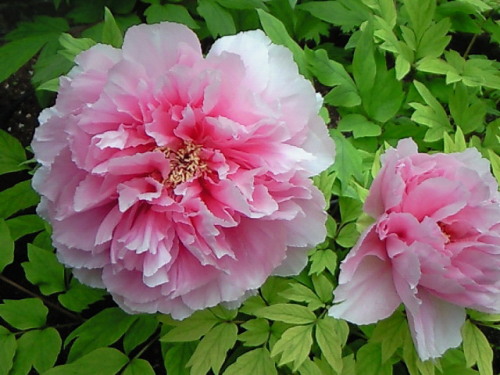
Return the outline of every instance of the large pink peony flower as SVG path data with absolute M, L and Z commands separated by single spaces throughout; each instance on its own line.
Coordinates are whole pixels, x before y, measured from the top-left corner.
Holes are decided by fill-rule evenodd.
M 270 274 L 288 275 L 299 272 L 306 263 L 307 250 L 325 238 L 324 199 L 308 178 L 326 169 L 333 161 L 334 145 L 318 112 L 321 102 L 310 83 L 300 75 L 289 51 L 273 43 L 259 30 L 222 38 L 215 43 L 207 56 L 203 57 L 197 35 L 181 24 L 163 23 L 131 27 L 126 33 L 122 50 L 99 44 L 77 56 L 75 68 L 63 78 L 55 106 L 43 112 L 32 145 L 36 158 L 41 164 L 34 177 L 34 187 L 43 197 L 37 210 L 53 225 L 53 240 L 59 259 L 74 269 L 74 273 L 83 283 L 107 289 L 121 307 L 130 312 L 163 312 L 182 319 L 194 311 L 223 302 L 239 302 L 248 292 L 261 286 Z
M 399 142 L 397 149 L 389 149 L 383 157 L 383 167 L 374 181 L 364 207 L 365 211 L 377 220 L 362 235 L 357 244 L 348 255 L 341 266 L 339 285 L 335 292 L 334 304 L 329 315 L 359 324 L 369 324 L 390 316 L 401 303 L 405 305 L 411 331 L 418 353 L 423 360 L 438 357 L 447 349 L 459 345 L 461 341 L 460 329 L 465 320 L 465 307 L 491 313 L 500 313 L 500 202 L 497 184 L 489 169 L 489 163 L 473 148 L 460 153 L 431 155 L 418 153 L 415 143 L 408 138 Z

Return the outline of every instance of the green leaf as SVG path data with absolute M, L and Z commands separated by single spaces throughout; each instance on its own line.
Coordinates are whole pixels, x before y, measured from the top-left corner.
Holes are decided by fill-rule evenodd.
M 268 304 L 276 304 L 286 302 L 286 298 L 281 295 L 281 292 L 288 288 L 289 284 L 289 280 L 285 278 L 275 277 L 269 277 L 265 283 L 261 288 L 261 292 L 263 297 Z
M 17 240 L 22 237 L 29 234 L 36 233 L 44 229 L 45 229 L 45 221 L 38 216 L 39 215 L 25 215 L 17 216 L 6 221 L 7 224 L 10 230 L 11 235 L 14 240 Z
M 437 57 L 441 56 L 452 37 L 447 35 L 450 29 L 451 24 L 448 18 L 444 18 L 439 22 L 430 26 L 423 34 L 418 46 L 416 53 L 416 58 L 419 59 L 424 57 L 428 58 Z
M 342 195 L 349 195 L 356 194 L 348 191 L 353 189 L 349 185 L 353 177 L 358 180 L 362 180 L 362 157 L 358 150 L 337 130 L 330 130 L 330 134 L 334 140 L 336 145 L 336 153 L 335 162 L 331 169 L 336 170 L 338 179 L 341 183 L 341 191 Z
M 45 90 L 46 91 L 54 92 L 58 92 L 59 88 L 59 78 L 54 78 L 41 84 L 36 87 L 36 90 L 39 91 Z
M 342 373 L 342 340 L 337 331 L 337 325 L 335 319 L 328 316 L 317 322 L 316 326 L 315 337 L 323 356 L 338 375 Z
M 481 100 L 474 95 L 469 95 L 467 87 L 459 83 L 457 83 L 450 96 L 449 103 L 449 109 L 454 121 L 456 125 L 460 127 L 464 134 L 468 134 L 475 131 L 482 131 L 484 128 L 484 122 L 487 110 L 487 106 L 484 101 Z
M 357 220 L 363 212 L 362 208 L 363 204 L 361 201 L 347 197 L 340 197 L 339 200 L 340 211 L 342 223 L 345 223 Z
M 341 27 L 343 31 L 349 31 L 359 26 L 370 17 L 371 14 L 370 9 L 360 2 L 359 1 L 345 0 L 340 0 L 336 1 L 315 1 L 299 4 L 298 9 L 306 11 L 310 13 L 317 18 L 337 26 Z
M 61 304 L 68 309 L 76 312 L 80 312 L 86 309 L 89 305 L 98 301 L 102 299 L 106 295 L 106 291 L 102 289 L 98 289 L 90 287 L 80 283 L 76 278 L 72 278 L 70 284 L 70 288 L 63 294 L 58 295 L 58 299 Z
M 290 300 L 297 302 L 306 302 L 309 310 L 313 311 L 320 307 L 324 306 L 323 303 L 313 291 L 307 287 L 301 284 L 294 282 L 296 283 L 291 283 L 289 288 L 280 294 Z M 323 253 L 327 251 L 325 251 L 318 251 Z
M 216 375 L 218 375 L 224 361 L 227 353 L 234 345 L 236 341 L 238 328 L 235 323 L 221 323 L 208 332 L 203 338 L 198 345 L 187 365 L 191 367 L 191 375 L 205 375 L 211 368 Z
M 479 371 L 481 375 L 493 375 L 492 365 L 493 357 L 493 350 L 488 340 L 480 329 L 468 320 L 462 328 L 463 344 L 463 348 L 467 365 L 470 367 L 477 363 Z
M 126 354 L 128 354 L 139 345 L 146 341 L 157 329 L 159 324 L 158 320 L 154 316 L 150 315 L 143 314 L 138 316 L 137 320 L 133 323 L 129 330 L 125 333 L 123 341 L 123 347 Z
M 263 300 L 261 296 L 256 295 L 251 297 L 244 301 L 242 305 L 239 309 L 239 311 L 248 315 L 254 315 L 256 311 L 266 306 L 266 304 L 264 300 Z M 279 296 L 282 298 L 284 297 Z
M 33 36 L 31 37 L 13 41 L 6 44 L 0 47 L 0 82 L 3 81 L 13 74 L 33 57 L 37 54 L 40 49 L 44 46 L 47 40 L 44 36 Z M 3 164 L 0 153 L 0 173 L 7 173 L 2 171 Z
M 430 128 L 427 132 L 424 138 L 424 141 L 429 142 L 433 142 L 442 139 L 443 133 L 451 130 L 452 128 L 447 115 L 444 109 L 426 86 L 418 81 L 414 81 L 414 85 L 421 96 L 424 100 L 427 106 L 419 103 L 408 103 L 416 111 L 412 114 L 411 119 L 416 122 L 429 127 Z
M 0 272 L 2 272 L 5 267 L 13 262 L 14 258 L 14 249 L 15 247 L 14 240 L 11 235 L 10 230 L 6 222 L 2 219 L 0 219 Z
M 175 22 L 183 24 L 187 26 L 191 29 L 198 29 L 199 25 L 197 23 L 189 13 L 187 9 L 181 5 L 171 4 L 153 4 L 148 7 L 144 13 L 146 19 L 149 24 L 162 22 L 167 21 Z
M 293 362 L 292 370 L 295 371 L 299 368 L 308 356 L 313 342 L 312 335 L 313 325 L 306 325 L 293 327 L 286 330 L 281 337 L 275 344 L 271 352 L 271 356 L 274 357 L 281 354 L 281 357 L 279 361 L 280 366 L 288 363 Z
M 56 329 L 52 327 L 50 327 L 43 330 L 34 330 L 24 333 L 18 341 L 18 348 L 15 360 L 13 371 L 14 374 L 21 373 L 26 369 L 33 367 L 40 373 L 52 368 L 56 361 L 61 349 L 62 341 Z
M 381 359 L 381 349 L 380 345 L 376 344 L 368 343 L 361 347 L 358 351 L 356 357 L 357 357 L 356 366 L 356 374 L 373 375 L 392 375 L 392 367 L 391 363 L 383 363 Z
M 95 349 L 112 344 L 123 336 L 137 318 L 137 316 L 128 315 L 119 308 L 109 308 L 103 310 L 87 320 L 70 334 L 65 341 L 65 345 L 74 340 L 68 356 L 68 361 L 72 362 L 91 352 Z
M 11 187 L 0 192 L 0 202 L 3 202 L 0 206 L 0 218 L 6 218 L 19 211 L 35 205 L 39 202 L 39 197 L 37 193 L 36 194 L 32 188 L 30 180 L 22 181 Z
M 122 375 L 155 375 L 155 372 L 153 368 L 149 362 L 143 359 L 137 358 L 133 358 L 122 373 Z
M 300 375 L 323 375 L 323 373 L 319 367 L 316 363 L 309 359 L 306 359 L 299 368 L 298 371 Z
M 493 173 L 498 183 L 500 184 L 500 156 L 496 154 L 493 150 L 489 149 L 487 150 L 488 154 L 488 158 L 490 161 L 492 168 Z
M 357 229 L 356 223 L 351 222 L 347 224 L 341 228 L 338 235 L 336 239 L 336 243 L 345 248 L 349 248 L 353 247 L 356 243 L 359 237 L 359 233 Z
M 46 317 L 48 312 L 48 308 L 43 303 L 40 299 L 34 298 L 26 298 L 28 299 L 14 300 L 3 299 L 3 304 L 0 304 L 0 317 L 13 327 L 22 330 L 42 327 L 46 322 Z
M 199 340 L 204 335 L 211 330 L 214 325 L 220 322 L 220 319 L 215 316 L 210 310 L 202 310 L 197 312 L 182 321 L 165 335 L 161 337 L 160 341 L 165 342 L 183 342 Z
M 242 341 L 245 346 L 258 346 L 264 344 L 269 338 L 270 333 L 270 329 L 269 322 L 264 319 L 257 318 L 249 320 L 243 324 L 241 326 L 247 330 L 238 336 L 238 340 Z
M 236 27 L 232 16 L 226 9 L 222 8 L 219 4 L 212 0 L 199 0 L 197 9 L 199 14 L 205 19 L 208 29 L 213 38 L 226 35 L 231 35 L 236 33 Z
M 4 327 L 0 326 L 0 375 L 7 375 L 12 367 L 13 365 L 13 361 L 17 348 L 17 344 L 16 339 L 14 334 L 13 334 Z
M 300 73 L 307 77 L 308 75 L 308 71 L 306 63 L 304 51 L 290 36 L 283 23 L 278 19 L 261 9 L 257 9 L 261 24 L 265 32 L 272 41 L 272 42 L 286 47 L 293 53 L 293 57 L 299 68 Z
M 88 353 L 72 363 L 54 367 L 43 374 L 44 375 L 93 375 L 97 374 L 102 375 L 115 375 L 123 368 L 128 361 L 128 358 L 122 353 L 115 348 L 99 348 Z
M 280 303 L 269 306 L 263 308 L 257 311 L 256 316 L 261 317 L 275 321 L 279 321 L 291 324 L 308 324 L 314 322 L 316 319 L 316 315 L 306 307 L 301 305 Z
M 230 309 L 226 308 L 220 304 L 214 307 L 210 308 L 210 311 L 217 317 L 221 320 L 224 321 L 229 321 L 235 319 L 238 313 L 238 309 Z
M 114 47 L 119 48 L 123 45 L 123 37 L 122 33 L 115 20 L 110 10 L 105 6 L 104 13 L 104 22 L 102 32 L 102 40 L 101 38 L 102 43 L 108 44 Z
M 317 294 L 322 302 L 327 303 L 331 303 L 333 296 L 333 285 L 329 279 L 323 274 L 316 275 L 314 273 L 311 278 L 313 283 L 316 294 Z
M 309 271 L 309 275 L 315 274 L 319 274 L 327 268 L 330 272 L 330 273 L 334 274 L 337 268 L 338 262 L 337 254 L 331 250 L 325 249 L 327 250 L 317 250 L 310 258 L 311 262 L 311 266 Z
M 96 43 L 95 41 L 89 38 L 76 38 L 71 35 L 72 34 L 64 33 L 59 37 L 59 43 L 65 50 L 58 52 L 61 53 L 72 62 L 77 55 L 95 45 Z
M 187 364 L 189 360 L 193 354 L 197 344 L 187 342 L 189 343 L 168 344 L 169 349 L 166 352 L 164 359 L 164 364 L 168 374 L 183 375 L 189 375 L 190 372 Z
M 27 165 L 21 164 L 26 161 L 26 156 L 22 145 L 18 140 L 3 130 L 0 130 L 0 175 L 27 169 Z M 2 66 L 5 61 L 1 56 L 1 51 L 4 46 L 0 48 L 0 75 L 5 72 Z M 19 46 L 20 50 L 12 53 L 15 54 L 19 54 L 23 49 Z
M 352 132 L 354 137 L 354 138 L 367 137 L 372 137 L 380 135 L 382 131 L 380 125 L 374 123 L 370 121 L 360 114 L 350 114 L 343 116 L 339 123 L 337 128 L 342 132 Z
M 352 67 L 354 79 L 362 97 L 368 93 L 369 93 L 372 88 L 376 77 L 377 67 L 374 54 L 373 31 L 373 27 L 371 22 L 369 22 L 361 33 L 360 37 L 355 47 L 352 63 Z
M 403 347 L 405 336 L 407 333 L 408 328 L 406 320 L 403 314 L 396 312 L 390 318 L 380 321 L 376 326 L 371 339 L 373 341 L 381 344 L 382 362 L 386 362 L 396 351 L 398 348 Z
M 255 375 L 259 374 L 266 375 L 276 375 L 278 374 L 273 360 L 271 359 L 269 351 L 265 348 L 258 348 L 239 356 L 235 363 L 229 366 L 224 373 L 224 375 Z
M 28 256 L 29 262 L 24 262 L 22 263 L 27 279 L 33 284 L 38 286 L 44 295 L 49 295 L 54 293 L 63 291 L 66 289 L 65 282 L 65 270 L 52 251 L 40 248 L 31 244 L 28 244 Z

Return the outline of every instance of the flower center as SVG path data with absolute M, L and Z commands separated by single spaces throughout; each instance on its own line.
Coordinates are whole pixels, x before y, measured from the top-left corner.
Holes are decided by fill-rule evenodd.
M 445 242 L 447 245 L 450 241 L 451 243 L 451 235 L 448 231 L 447 225 L 439 221 L 437 223 L 440 228 L 442 233 L 445 238 Z
M 171 168 L 170 172 L 165 180 L 163 181 L 164 185 L 174 188 L 179 184 L 200 176 L 206 172 L 208 168 L 206 162 L 201 159 L 200 155 L 202 146 L 194 144 L 191 142 L 184 142 L 184 146 L 175 151 L 168 148 L 158 149 L 163 152 L 166 158 L 169 159 Z

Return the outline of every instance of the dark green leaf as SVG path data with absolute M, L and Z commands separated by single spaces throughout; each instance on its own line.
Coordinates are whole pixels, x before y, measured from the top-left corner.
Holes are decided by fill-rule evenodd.
M 62 341 L 58 332 L 55 328 L 50 327 L 43 330 L 30 331 L 23 335 L 22 339 L 27 341 L 24 349 L 27 355 L 31 358 L 33 366 L 39 373 L 41 373 L 53 367 L 57 359 L 61 349 Z M 20 351 L 21 349 L 21 341 L 20 344 Z
M 32 189 L 30 180 L 26 180 L 18 183 L 15 185 L 7 189 L 0 192 L 0 202 L 3 202 L 0 206 L 0 218 L 6 218 L 19 211 L 37 204 L 39 200 L 38 194 Z
M 5 327 L 0 326 L 0 375 L 7 375 L 12 367 L 13 365 L 13 361 L 17 348 L 17 344 L 15 336 L 9 331 Z
M 99 348 L 89 353 L 70 364 L 63 365 L 55 367 L 47 371 L 42 375 L 110 375 L 114 375 L 118 373 L 128 361 L 128 358 L 122 353 L 116 349 L 112 348 Z
M 381 359 L 382 358 L 380 345 L 376 344 L 368 343 L 363 346 L 359 349 L 357 353 L 356 370 L 356 374 L 373 375 L 392 375 L 392 367 L 391 363 L 383 363 Z
M 27 279 L 33 284 L 38 286 L 44 295 L 48 295 L 65 290 L 65 273 L 64 268 L 55 255 L 53 251 L 40 248 L 31 244 L 28 244 L 28 256 L 29 262 L 24 262 L 22 263 Z
M 156 23 L 164 21 L 169 21 L 174 22 L 181 23 L 187 26 L 192 29 L 198 29 L 199 27 L 197 23 L 189 13 L 187 9 L 181 5 L 171 4 L 153 4 L 148 7 L 144 13 L 146 17 L 148 23 Z
M 349 191 L 351 179 L 354 178 L 361 182 L 362 178 L 361 172 L 362 170 L 362 157 L 356 148 L 337 130 L 330 130 L 330 133 L 336 144 L 336 153 L 335 162 L 332 168 L 337 172 L 337 177 L 341 184 L 341 193 L 346 196 Z
M 198 0 L 198 11 L 200 15 L 204 18 L 207 24 L 208 29 L 213 37 L 216 38 L 218 36 L 231 35 L 236 33 L 236 27 L 233 19 L 230 13 L 213 0 Z
M 95 349 L 112 344 L 123 336 L 137 318 L 137 316 L 128 315 L 118 308 L 109 308 L 100 312 L 87 320 L 70 334 L 65 341 L 65 345 L 74 340 L 68 356 L 68 361 L 72 362 L 91 352 Z
M 168 344 L 168 349 L 164 357 L 164 364 L 168 374 L 183 375 L 189 375 L 190 373 L 187 363 L 193 354 L 196 347 L 196 344 L 188 342 L 189 343 L 182 343 Z
M 396 311 L 390 318 L 380 321 L 376 326 L 371 339 L 373 341 L 381 344 L 382 362 L 386 362 L 396 351 L 398 348 L 403 347 L 405 338 L 408 333 L 408 325 L 402 313 Z
M 123 346 L 125 353 L 129 353 L 139 345 L 146 341 L 156 330 L 159 324 L 158 320 L 152 315 L 144 315 L 138 315 L 137 319 L 126 333 L 123 340 Z
M 48 309 L 39 298 L 28 298 L 27 299 L 15 300 L 10 300 L 4 299 L 2 304 L 0 304 L 0 317 L 13 327 L 20 330 L 24 330 L 41 327 L 45 325 Z
M 348 31 L 360 25 L 369 18 L 371 13 L 369 8 L 364 5 L 361 1 L 337 0 L 339 1 L 313 1 L 304 3 L 299 5 L 298 8 L 310 13 L 317 18 L 332 24 L 336 26 L 340 26 L 344 31 Z
M 363 115 L 355 113 L 356 114 L 349 114 L 342 117 L 338 124 L 338 129 L 342 132 L 352 132 L 354 137 L 354 138 L 367 137 L 372 137 L 380 135 L 382 131 L 381 127 L 373 122 L 368 120 Z
M 11 233 L 12 239 L 17 240 L 26 235 L 39 232 L 45 228 L 45 221 L 38 216 L 33 214 L 34 215 L 25 215 L 17 216 L 13 218 L 6 221 Z
M 13 262 L 14 258 L 14 250 L 15 246 L 14 244 L 14 240 L 11 235 L 9 227 L 3 219 L 0 219 L 0 272 L 2 272 L 5 267 Z
M 79 312 L 83 311 L 90 305 L 102 299 L 106 295 L 106 291 L 102 289 L 98 289 L 90 287 L 80 283 L 76 278 L 73 278 L 70 283 L 70 288 L 63 294 L 58 295 L 58 299 L 61 304 L 68 309 L 72 311 Z
M 27 169 L 26 165 L 21 165 L 26 159 L 25 152 L 20 142 L 15 138 L 3 130 L 0 130 L 0 175 Z M 1 76 L 7 68 L 2 68 L 2 64 L 12 64 L 2 57 L 2 49 L 6 46 L 2 46 L 0 49 L 0 82 L 8 76 L 8 75 L 2 79 Z M 23 46 L 18 46 L 19 52 L 15 49 L 10 52 L 12 54 L 17 55 L 25 53 Z
M 149 362 L 143 359 L 138 358 L 134 358 L 127 366 L 123 372 L 122 371 L 122 375 L 155 375 L 155 372 L 153 368 Z

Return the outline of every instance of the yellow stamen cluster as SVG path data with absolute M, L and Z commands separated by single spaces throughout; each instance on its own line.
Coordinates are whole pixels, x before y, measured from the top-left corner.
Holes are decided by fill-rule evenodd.
M 168 148 L 161 150 L 170 161 L 171 171 L 163 183 L 167 186 L 174 188 L 179 184 L 187 181 L 193 178 L 198 177 L 207 171 L 207 163 L 201 159 L 200 155 L 202 146 L 196 145 L 190 142 L 185 142 L 184 146 L 175 151 Z

